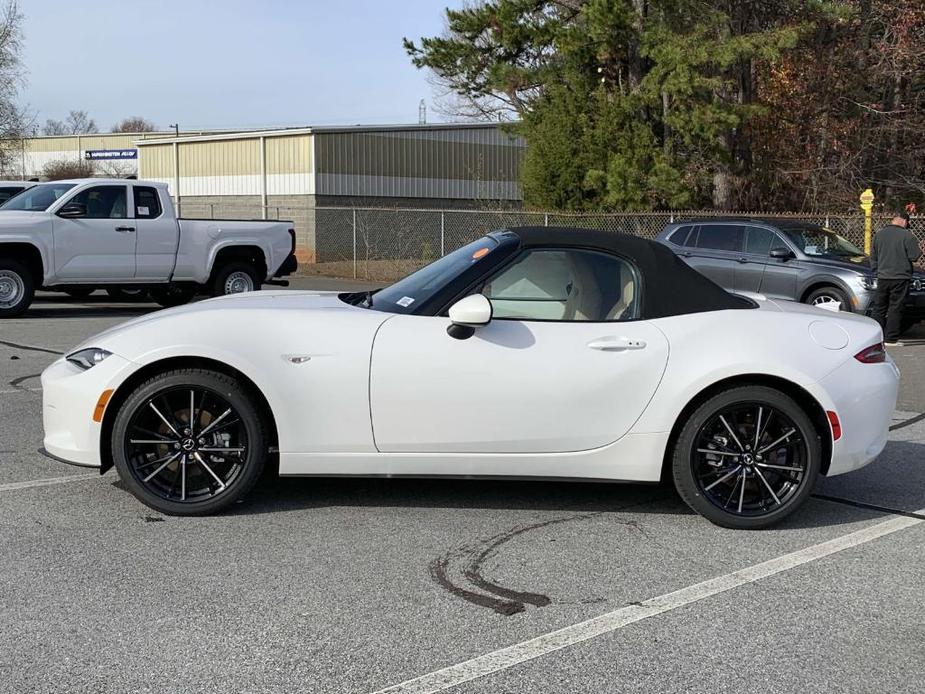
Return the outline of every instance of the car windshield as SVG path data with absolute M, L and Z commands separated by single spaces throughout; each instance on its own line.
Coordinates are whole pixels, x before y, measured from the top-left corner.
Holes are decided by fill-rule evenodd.
M 863 258 L 865 253 L 843 237 L 828 229 L 814 226 L 790 227 L 782 229 L 783 233 L 806 255 L 812 257 Z
M 12 210 L 21 211 L 44 212 L 67 192 L 76 185 L 72 183 L 47 183 L 31 187 L 12 197 L 0 206 L 0 210 L 8 211 Z
M 415 309 L 427 302 L 465 271 L 485 258 L 501 244 L 489 235 L 448 254 L 397 282 L 376 292 L 362 292 L 342 295 L 343 300 L 378 310 L 394 313 L 413 313 Z

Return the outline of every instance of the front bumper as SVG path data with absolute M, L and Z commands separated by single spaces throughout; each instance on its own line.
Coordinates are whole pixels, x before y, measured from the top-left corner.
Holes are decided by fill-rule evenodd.
M 103 391 L 116 388 L 135 367 L 134 363 L 112 354 L 101 363 L 88 370 L 83 370 L 63 358 L 56 361 L 43 372 L 41 379 L 43 394 L 43 418 L 44 434 L 43 447 L 50 456 L 72 464 L 90 467 L 100 467 L 100 438 L 101 424 L 93 421 L 94 410 Z
M 831 401 L 825 408 L 835 410 L 841 423 L 842 437 L 833 443 L 832 457 L 827 476 L 841 475 L 871 463 L 881 453 L 887 442 L 892 415 L 895 409 L 900 378 L 899 371 L 888 355 L 885 362 L 880 364 L 864 364 L 852 358 L 818 382 Z

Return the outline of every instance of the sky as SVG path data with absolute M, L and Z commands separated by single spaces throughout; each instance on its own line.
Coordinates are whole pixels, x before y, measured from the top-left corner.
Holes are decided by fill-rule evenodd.
M 162 128 L 177 122 L 182 129 L 395 123 L 417 123 L 419 102 L 423 97 L 428 103 L 428 122 L 442 119 L 432 108 L 433 90 L 424 71 L 414 68 L 402 47 L 402 39 L 440 34 L 446 5 L 461 6 L 458 0 L 78 0 L 20 0 L 25 17 L 23 62 L 27 72 L 21 97 L 40 126 L 49 118 L 64 119 L 70 110 L 86 110 L 104 132 L 125 116 L 141 115 Z

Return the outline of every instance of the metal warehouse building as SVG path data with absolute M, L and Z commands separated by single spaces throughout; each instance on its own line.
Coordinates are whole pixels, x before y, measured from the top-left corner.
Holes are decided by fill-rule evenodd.
M 471 208 L 489 205 L 516 206 L 522 200 L 519 181 L 524 141 L 497 124 L 437 124 L 427 125 L 315 127 L 263 130 L 112 134 L 30 138 L 6 142 L 7 149 L 20 155 L 7 158 L 17 170 L 5 172 L 8 178 L 41 177 L 44 166 L 56 160 L 92 159 L 98 175 L 131 176 L 167 183 L 183 216 L 211 218 L 273 218 L 294 220 L 304 260 L 315 258 L 317 226 L 334 234 L 332 224 L 321 213 L 321 208 L 365 207 L 408 208 Z
M 519 180 L 524 141 L 494 124 L 435 124 L 410 126 L 315 127 L 145 139 L 135 142 L 139 155 L 139 178 L 167 182 L 185 217 L 263 217 L 295 220 L 302 257 L 309 260 L 315 253 L 318 207 L 418 207 L 427 208 L 472 207 L 494 202 L 510 205 L 521 201 Z
M 44 168 L 54 162 L 94 159 L 98 175 L 106 176 L 123 176 L 138 174 L 138 151 L 136 143 L 148 139 L 157 139 L 175 135 L 174 131 L 164 132 L 132 133 L 109 133 L 57 136 L 46 136 L 7 140 L 3 144 L 7 152 L 7 168 L 2 174 L 4 178 L 25 180 L 42 177 Z M 197 131 L 181 135 L 197 135 L 215 131 Z

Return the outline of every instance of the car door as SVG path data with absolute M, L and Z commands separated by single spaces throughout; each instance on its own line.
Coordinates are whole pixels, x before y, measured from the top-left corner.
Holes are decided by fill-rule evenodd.
M 745 229 L 745 244 L 744 251 L 735 270 L 735 292 L 759 292 L 760 290 L 765 269 L 770 259 L 769 255 L 772 245 L 776 238 L 776 234 L 769 229 L 762 227 L 747 225 Z
M 166 215 L 157 188 L 146 186 L 132 185 L 133 207 L 136 230 L 136 280 L 164 281 L 170 278 L 174 268 L 178 245 L 179 227 L 177 221 L 171 216 Z
M 794 257 L 774 258 L 768 257 L 763 274 L 759 292 L 770 298 L 792 301 L 799 301 L 798 289 L 800 285 L 801 275 L 806 272 L 806 263 Z M 770 249 L 786 249 L 794 253 L 791 245 L 783 239 L 779 233 L 774 231 Z
M 736 224 L 711 224 L 707 223 L 699 226 L 692 236 L 688 238 L 686 251 L 690 252 L 690 256 L 682 255 L 688 264 L 702 274 L 729 291 L 735 291 L 735 271 L 742 253 L 744 240 L 744 226 Z
M 653 397 L 668 361 L 668 343 L 663 333 L 650 322 L 638 320 L 641 289 L 636 269 L 624 259 L 590 250 L 528 249 L 481 288 L 493 305 L 493 319 L 465 340 L 448 335 L 449 319 L 442 316 L 396 315 L 381 326 L 373 346 L 370 381 L 371 414 L 376 445 L 381 452 L 476 453 L 531 453 L 581 451 L 604 446 L 624 436 Z
M 56 276 L 59 283 L 71 281 L 116 281 L 135 278 L 135 221 L 130 215 L 127 185 L 105 184 L 82 189 L 64 202 L 57 210 L 53 225 Z

